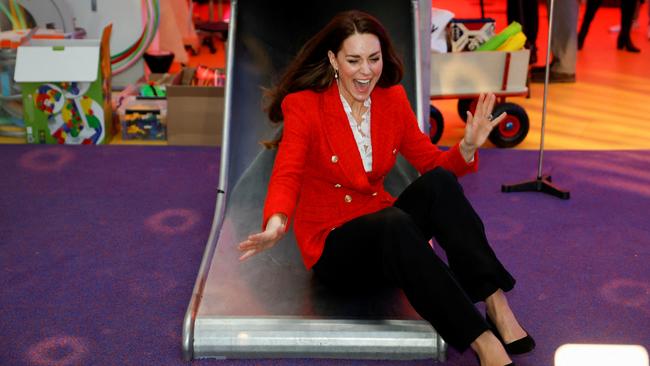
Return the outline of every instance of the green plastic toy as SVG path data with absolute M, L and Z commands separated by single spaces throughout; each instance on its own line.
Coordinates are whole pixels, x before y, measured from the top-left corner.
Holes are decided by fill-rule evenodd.
M 495 51 L 502 44 L 512 36 L 522 31 L 522 26 L 517 22 L 513 22 L 496 35 L 484 43 L 475 50 L 478 51 Z
M 164 86 L 148 84 L 145 84 L 140 87 L 140 96 L 147 97 L 166 97 L 166 89 Z

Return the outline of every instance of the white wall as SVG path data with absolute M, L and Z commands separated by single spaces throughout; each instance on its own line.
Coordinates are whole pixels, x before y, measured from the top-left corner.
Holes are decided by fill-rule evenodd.
M 113 23 L 111 42 L 111 55 L 115 54 L 124 50 L 137 41 L 142 31 L 145 10 L 142 0 L 66 0 L 74 14 L 76 26 L 86 29 L 88 38 L 99 38 L 103 27 L 109 23 Z M 132 68 L 113 78 L 113 85 L 119 87 L 133 82 L 144 75 L 144 63 L 140 59 Z M 96 12 L 92 8 L 92 2 L 96 2 Z

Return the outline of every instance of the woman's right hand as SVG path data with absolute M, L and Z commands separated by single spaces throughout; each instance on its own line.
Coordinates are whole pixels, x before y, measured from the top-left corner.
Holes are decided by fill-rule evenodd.
M 247 239 L 240 243 L 238 246 L 239 251 L 243 253 L 238 260 L 243 261 L 261 252 L 274 246 L 285 234 L 285 226 L 288 218 L 283 214 L 274 214 L 269 218 L 264 232 L 250 235 Z

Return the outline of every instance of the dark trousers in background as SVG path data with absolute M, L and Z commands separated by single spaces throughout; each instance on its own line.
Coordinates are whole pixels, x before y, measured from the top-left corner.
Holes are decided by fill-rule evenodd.
M 621 23 L 621 27 L 618 39 L 618 44 L 625 44 L 630 41 L 630 34 L 634 16 L 636 6 L 638 0 L 620 0 Z M 579 48 L 582 48 L 582 46 L 589 30 L 591 23 L 594 18 L 597 11 L 603 3 L 603 0 L 587 0 L 585 12 L 579 34 Z
M 459 351 L 464 350 L 489 327 L 473 303 L 483 300 L 500 288 L 505 291 L 511 290 L 515 282 L 496 257 L 486 238 L 483 223 L 466 198 L 455 176 L 442 168 L 437 168 L 416 179 L 398 198 L 393 206 L 352 220 L 331 232 L 326 240 L 324 252 L 313 268 L 316 276 L 330 286 L 353 288 L 387 285 L 400 287 L 418 314 L 432 325 L 444 340 Z M 446 253 L 448 265 L 436 255 L 428 242 L 433 236 Z
M 509 24 L 516 21 L 522 25 L 522 30 L 527 38 L 526 46 L 531 50 L 531 63 L 536 63 L 537 59 L 537 40 L 539 25 L 539 5 L 537 0 L 507 0 L 507 20 Z

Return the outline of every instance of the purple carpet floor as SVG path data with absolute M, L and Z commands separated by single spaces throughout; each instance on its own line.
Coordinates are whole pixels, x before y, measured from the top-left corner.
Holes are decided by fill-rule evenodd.
M 86 147 L 2 145 L 0 151 L 0 365 L 190 365 L 430 365 L 432 360 L 398 361 L 281 359 L 265 360 L 199 360 L 185 363 L 181 357 L 181 327 L 211 223 L 218 178 L 219 150 L 215 148 L 116 146 Z M 550 173 L 556 185 L 571 191 L 571 199 L 565 201 L 538 193 L 500 193 L 500 185 L 534 178 L 537 171 L 537 152 L 489 149 L 481 152 L 481 171 L 461 179 L 466 193 L 485 222 L 494 249 L 519 282 L 508 298 L 525 327 L 537 340 L 538 348 L 529 355 L 514 358 L 518 366 L 551 366 L 555 350 L 564 343 L 641 344 L 650 350 L 650 151 L 579 152 L 552 151 L 545 153 L 545 173 Z M 446 365 L 477 365 L 471 352 L 460 354 L 450 349 Z

